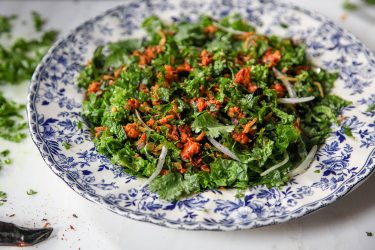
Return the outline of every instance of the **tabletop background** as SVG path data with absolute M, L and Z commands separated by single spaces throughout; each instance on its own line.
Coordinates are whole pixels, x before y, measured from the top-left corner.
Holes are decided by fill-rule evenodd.
M 45 218 L 55 229 L 49 240 L 29 249 L 145 249 L 162 250 L 197 249 L 214 250 L 225 249 L 320 249 L 374 249 L 375 237 L 366 236 L 366 232 L 375 232 L 375 176 L 370 177 L 364 184 L 347 196 L 327 207 L 305 217 L 282 224 L 255 229 L 229 232 L 190 231 L 170 229 L 143 222 L 134 221 L 120 216 L 84 199 L 74 192 L 47 167 L 29 136 L 23 143 L 16 144 L 0 140 L 0 151 L 7 148 L 11 149 L 13 164 L 5 167 L 0 173 L 0 189 L 8 193 L 8 201 L 0 209 L 0 220 L 32 227 L 41 227 L 46 223 Z M 93 17 L 109 8 L 119 5 L 122 1 L 10 1 L 0 0 L 0 14 L 17 14 L 23 19 L 28 19 L 32 10 L 40 12 L 42 16 L 48 18 L 47 28 L 59 29 L 63 36 L 87 19 Z M 369 48 L 375 51 L 375 7 L 369 7 L 362 4 L 357 11 L 348 13 L 341 7 L 343 0 L 295 0 L 291 2 L 326 15 L 340 26 L 349 30 L 362 40 Z M 28 82 L 17 86 L 1 86 L 0 91 L 22 103 L 26 102 Z M 31 37 L 35 34 L 29 26 L 19 25 L 15 30 L 16 36 Z M 33 196 L 27 196 L 26 191 L 31 188 L 39 193 Z

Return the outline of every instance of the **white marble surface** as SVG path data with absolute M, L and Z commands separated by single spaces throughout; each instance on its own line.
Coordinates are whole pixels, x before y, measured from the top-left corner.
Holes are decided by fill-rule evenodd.
M 28 226 L 44 226 L 44 217 L 55 229 L 52 236 L 49 240 L 29 249 L 164 249 L 203 249 L 207 250 L 216 249 L 320 249 L 374 249 L 375 237 L 366 237 L 366 231 L 375 232 L 375 176 L 369 178 L 366 183 L 346 197 L 315 213 L 287 223 L 253 230 L 226 232 L 186 231 L 170 229 L 124 218 L 84 199 L 71 190 L 46 166 L 33 142 L 29 138 L 19 145 L 0 140 L 0 149 L 8 148 L 12 150 L 13 164 L 4 168 L 0 173 L 0 189 L 8 192 L 8 201 L 4 206 L 0 206 L 0 220 L 12 222 Z M 118 5 L 122 1 L 6 1 L 0 0 L 0 14 L 16 14 L 27 17 L 31 10 L 36 10 L 49 18 L 48 26 L 59 29 L 63 35 L 88 18 L 92 17 L 111 7 Z M 341 19 L 345 12 L 341 7 L 341 0 L 293 0 L 294 3 L 322 13 L 356 35 L 373 50 L 375 50 L 375 8 L 364 8 L 347 16 L 346 20 Z M 21 102 L 26 102 L 27 83 L 14 87 L 1 88 L 8 96 L 12 96 Z M 19 34 L 32 36 L 33 32 L 22 26 L 15 31 Z M 30 187 L 39 193 L 34 196 L 29 196 L 25 193 Z M 73 218 L 73 213 L 79 217 Z M 15 213 L 14 217 L 8 216 Z

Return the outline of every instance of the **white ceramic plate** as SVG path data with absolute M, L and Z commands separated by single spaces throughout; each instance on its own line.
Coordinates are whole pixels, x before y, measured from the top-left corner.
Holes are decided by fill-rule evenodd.
M 375 124 L 374 124 L 375 112 L 366 112 L 367 106 L 375 102 L 375 56 L 360 41 L 322 16 L 292 5 L 270 0 L 208 1 L 177 1 L 167 0 L 155 2 L 133 0 L 86 22 L 55 44 L 40 64 L 35 73 L 30 88 L 28 107 L 29 120 L 32 137 L 49 167 L 71 188 L 82 196 L 119 214 L 130 218 L 175 228 L 218 230 L 229 230 L 259 227 L 282 222 L 305 215 L 335 201 L 346 194 L 368 176 L 374 169 Z M 158 15 L 167 21 L 194 20 L 201 14 L 208 14 L 218 18 L 231 13 L 238 13 L 257 27 L 258 31 L 265 34 L 274 34 L 304 41 L 308 47 L 308 55 L 315 64 L 329 70 L 339 72 L 340 78 L 336 81 L 334 92 L 345 99 L 352 101 L 353 105 L 343 111 L 346 120 L 340 127 L 334 127 L 331 135 L 320 149 L 310 169 L 302 175 L 298 176 L 282 189 L 271 189 L 261 186 L 247 190 L 243 199 L 235 198 L 236 190 L 217 191 L 209 191 L 175 202 L 165 202 L 147 189 L 139 190 L 142 181 L 126 174 L 121 168 L 110 163 L 107 158 L 99 156 L 90 138 L 88 128 L 79 129 L 76 124 L 83 119 L 80 116 L 83 93 L 76 85 L 76 79 L 84 63 L 91 57 L 94 50 L 98 45 L 131 37 L 139 37 L 143 35 L 139 27 L 141 22 L 150 15 Z M 348 138 L 343 132 L 343 125 L 350 127 L 355 138 Z M 63 140 L 73 146 L 66 150 L 62 145 Z M 282 28 L 280 24 L 287 24 L 288 28 Z

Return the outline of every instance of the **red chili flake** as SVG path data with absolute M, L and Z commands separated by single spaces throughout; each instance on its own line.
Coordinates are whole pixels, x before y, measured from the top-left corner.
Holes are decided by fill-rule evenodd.
M 169 120 L 171 120 L 175 118 L 175 116 L 173 115 L 168 115 L 158 120 L 158 123 L 161 124 L 167 124 Z
M 248 86 L 246 85 L 250 84 L 251 79 L 250 68 L 248 67 L 244 68 L 243 68 L 238 71 L 235 76 L 234 82 L 240 85 Z
M 201 166 L 200 169 L 205 172 L 210 172 L 210 168 L 205 164 Z
M 174 81 L 172 80 L 174 80 L 176 75 L 175 76 L 175 72 L 172 66 L 170 65 L 164 65 L 165 73 L 165 78 L 169 84 L 170 83 Z
M 302 132 L 301 128 L 299 126 L 299 119 L 297 119 L 293 122 L 295 123 L 293 124 L 296 130 L 300 133 Z
M 193 155 L 198 153 L 200 149 L 200 144 L 196 142 L 189 140 L 187 140 L 189 141 L 185 144 L 183 149 L 181 153 L 181 157 L 185 160 L 186 160 L 192 157 Z
M 161 170 L 160 174 L 162 175 L 166 175 L 171 171 L 164 169 L 162 170 Z
M 243 118 L 245 117 L 244 113 L 242 113 L 240 108 L 238 107 L 230 107 L 227 112 L 227 115 L 232 118 Z
M 257 86 L 253 84 L 249 84 L 247 88 L 249 92 L 253 93 L 259 88 Z
M 198 141 L 204 140 L 202 139 L 205 137 L 206 133 L 203 131 L 193 140 Z
M 296 73 L 299 74 L 303 71 L 309 70 L 310 68 L 310 67 L 306 65 L 301 65 L 303 66 L 297 66 L 295 69 Z
M 114 71 L 114 77 L 117 78 L 119 77 L 121 72 L 125 69 L 125 65 L 123 65 L 125 64 L 121 65 L 118 69 Z
M 95 133 L 96 131 L 95 136 L 97 139 L 101 134 L 103 132 L 106 130 L 106 127 L 102 126 L 98 126 L 100 127 L 95 127 Z
M 232 134 L 232 138 L 236 141 L 244 145 L 248 143 L 250 140 L 246 134 L 244 133 L 239 133 L 233 132 Z
M 127 136 L 130 138 L 134 139 L 138 137 L 140 133 L 139 132 L 136 128 L 137 128 L 136 124 L 134 123 L 130 123 L 124 126 L 123 127 Z
M 87 92 L 90 93 L 95 93 L 99 91 L 100 89 L 100 87 L 101 83 L 99 82 L 92 82 L 88 87 Z
M 199 112 L 202 112 L 206 107 L 207 106 L 205 100 L 202 98 L 198 98 L 196 102 L 196 105 Z
M 177 66 L 176 69 L 177 72 L 190 72 L 192 69 L 191 65 L 186 62 L 183 63 L 185 64 L 179 65 Z
M 257 118 L 255 118 L 253 119 L 246 124 L 245 124 L 244 128 L 242 132 L 245 133 L 245 134 L 250 132 L 253 125 L 257 122 Z
M 271 50 L 269 47 L 263 56 L 262 61 L 263 63 L 268 65 L 269 68 L 276 66 L 278 62 L 279 62 L 281 58 L 281 54 L 279 50 L 272 52 L 272 48 Z
M 285 89 L 282 84 L 277 83 L 273 85 L 272 84 L 271 89 L 273 89 L 277 92 L 277 96 L 280 97 L 284 96 L 284 93 Z
M 204 66 L 208 66 L 212 61 L 212 57 L 207 50 L 204 49 L 204 51 L 203 49 L 200 55 L 201 57 L 201 65 Z
M 150 127 L 153 127 L 155 123 L 155 120 L 153 118 L 149 118 L 151 119 L 145 123 Z
M 131 98 L 133 99 L 129 99 L 127 102 L 130 109 L 138 109 L 140 105 L 139 101 L 135 99 Z
M 206 33 L 211 34 L 216 32 L 217 31 L 217 27 L 213 25 L 209 25 L 204 28 L 204 33 Z
M 178 141 L 179 139 L 178 134 L 177 127 L 178 126 L 175 125 L 171 126 L 168 130 L 168 139 L 175 141 Z

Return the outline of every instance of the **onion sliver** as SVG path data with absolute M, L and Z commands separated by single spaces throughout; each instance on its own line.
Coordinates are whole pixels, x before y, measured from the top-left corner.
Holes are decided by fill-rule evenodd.
M 307 96 L 309 97 L 292 98 L 279 98 L 277 99 L 278 103 L 285 104 L 291 104 L 302 103 L 311 101 L 315 99 L 315 96 Z
M 207 135 L 207 139 L 213 144 L 213 146 L 226 155 L 233 159 L 237 161 L 240 161 L 240 159 L 232 152 L 226 147 L 221 144 L 213 138 L 208 136 Z
M 213 22 L 214 25 L 218 28 L 226 32 L 231 33 L 237 35 L 243 35 L 247 33 L 248 33 L 250 32 L 246 32 L 232 29 L 233 28 L 226 27 L 216 22 Z
M 139 111 L 135 109 L 135 113 L 138 119 L 144 127 L 145 127 L 149 130 L 154 130 L 152 129 L 144 122 L 140 116 L 139 112 L 137 112 Z
M 283 84 L 286 88 L 290 97 L 293 98 L 295 98 L 297 96 L 296 93 L 293 88 L 291 84 L 284 76 L 280 71 L 275 68 L 272 68 L 277 78 L 281 80 Z
M 309 167 L 314 158 L 318 148 L 317 145 L 314 145 L 311 149 L 307 156 L 306 157 L 301 164 L 294 169 L 288 174 L 290 178 L 300 174 L 304 173 Z
M 289 156 L 287 154 L 285 158 L 283 161 L 282 161 L 271 167 L 260 174 L 260 176 L 264 176 L 271 172 L 272 171 L 277 169 L 281 167 L 286 164 L 289 160 Z
M 164 163 L 166 159 L 166 156 L 168 152 L 168 149 L 164 146 L 163 145 L 159 158 L 156 169 L 152 175 L 147 179 L 143 186 L 144 187 L 150 184 L 160 173 L 163 167 Z

